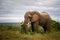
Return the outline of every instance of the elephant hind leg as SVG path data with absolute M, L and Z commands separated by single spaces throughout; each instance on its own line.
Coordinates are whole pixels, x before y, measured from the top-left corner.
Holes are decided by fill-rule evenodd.
M 47 23 L 46 28 L 47 26 L 47 32 L 51 32 L 51 20 L 48 20 Z
M 50 26 L 49 25 L 45 25 L 43 26 L 44 32 L 44 33 L 49 32 L 50 32 Z
M 44 28 L 44 33 L 46 33 L 48 29 L 47 27 L 47 23 L 46 21 L 43 25 L 42 23 L 43 30 Z
M 50 21 L 48 24 L 48 22 L 42 27 L 44 28 L 44 32 L 47 32 L 45 31 L 50 32 L 51 31 L 50 28 L 51 30 L 50 25 Z

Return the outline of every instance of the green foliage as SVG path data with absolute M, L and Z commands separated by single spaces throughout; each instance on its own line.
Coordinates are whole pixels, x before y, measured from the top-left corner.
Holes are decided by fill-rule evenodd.
M 17 31 L 20 30 L 20 24 L 0 24 L 0 31 L 9 30 Z
M 37 31 L 37 33 L 43 33 L 44 31 L 43 27 L 42 26 L 38 26 Z
M 56 31 L 60 31 L 60 23 L 53 20 L 52 19 L 51 26 L 51 30 Z
M 24 24 L 22 22 L 20 26 L 21 28 L 20 32 L 23 33 L 24 33 L 24 29 L 22 28 L 24 28 Z

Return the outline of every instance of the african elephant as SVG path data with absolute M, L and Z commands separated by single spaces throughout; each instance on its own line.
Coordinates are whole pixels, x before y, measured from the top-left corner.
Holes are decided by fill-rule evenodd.
M 27 34 L 28 30 L 27 26 L 29 22 L 31 22 L 32 32 L 37 32 L 37 26 L 39 25 L 43 27 L 45 33 L 46 31 L 50 32 L 50 30 L 51 18 L 47 12 L 41 12 L 41 13 L 37 11 L 28 11 L 27 13 L 26 11 L 24 18 L 25 18 L 24 21 L 24 29 Z

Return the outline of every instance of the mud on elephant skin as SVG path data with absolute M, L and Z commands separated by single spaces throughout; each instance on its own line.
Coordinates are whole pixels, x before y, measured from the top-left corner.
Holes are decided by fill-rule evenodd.
M 25 13 L 24 18 L 25 18 L 24 21 L 24 29 L 27 34 L 28 30 L 28 23 L 31 22 L 32 33 L 33 32 L 37 32 L 37 26 L 39 25 L 43 27 L 45 33 L 46 31 L 50 32 L 50 30 L 51 18 L 47 12 L 41 12 L 41 13 L 37 11 L 29 11 Z

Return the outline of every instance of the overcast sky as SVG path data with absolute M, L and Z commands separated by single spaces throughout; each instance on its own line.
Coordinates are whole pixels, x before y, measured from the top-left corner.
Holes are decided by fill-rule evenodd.
M 30 11 L 34 10 L 37 11 L 35 10 L 42 12 L 43 11 L 48 12 L 52 19 L 60 22 L 60 0 L 0 0 L 0 23 L 3 22 L 20 22 L 24 20 L 24 16 L 25 12 L 30 10 Z

